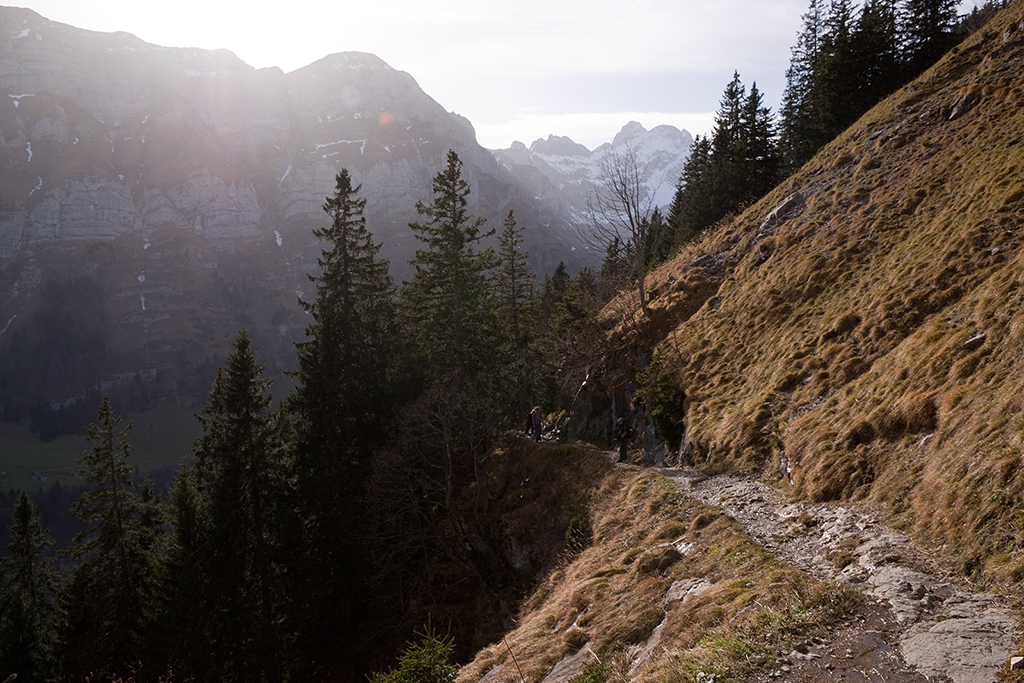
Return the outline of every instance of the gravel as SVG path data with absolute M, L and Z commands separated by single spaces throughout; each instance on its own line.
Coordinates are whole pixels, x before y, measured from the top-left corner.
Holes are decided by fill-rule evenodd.
M 965 581 L 946 572 L 905 536 L 884 526 L 871 514 L 843 505 L 794 503 L 783 500 L 775 490 L 752 478 L 710 477 L 691 469 L 659 469 L 661 473 L 678 481 L 693 498 L 722 509 L 745 527 L 748 535 L 777 557 L 819 579 L 842 582 L 862 592 L 865 598 L 861 607 L 842 624 L 824 632 L 782 657 L 780 667 L 756 676 L 758 681 L 882 681 L 889 682 L 950 681 L 954 683 L 993 683 L 1014 653 L 1023 632 L 1005 601 L 994 594 L 973 591 Z

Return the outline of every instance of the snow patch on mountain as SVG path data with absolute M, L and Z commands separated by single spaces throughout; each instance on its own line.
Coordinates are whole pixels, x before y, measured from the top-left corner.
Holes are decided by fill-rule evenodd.
M 643 188 L 652 199 L 651 207 L 660 207 L 664 213 L 670 205 L 693 142 L 691 133 L 665 124 L 647 131 L 639 122 L 631 121 L 620 130 L 610 143 L 602 144 L 593 151 L 567 137 L 551 135 L 546 139 L 537 139 L 529 147 L 516 140 L 509 149 L 492 151 L 500 166 L 530 192 L 536 202 L 547 205 L 551 212 L 567 216 L 573 229 L 586 229 L 592 221 L 588 200 L 601 185 L 605 167 L 617 157 L 627 153 L 634 155 L 640 166 Z

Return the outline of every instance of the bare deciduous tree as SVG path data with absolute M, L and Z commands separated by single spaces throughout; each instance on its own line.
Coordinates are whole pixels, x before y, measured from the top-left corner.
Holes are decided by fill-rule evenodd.
M 648 313 L 643 257 L 650 226 L 649 218 L 654 206 L 654 200 L 657 188 L 650 189 L 643 183 L 643 169 L 635 151 L 628 146 L 622 151 L 608 153 L 602 161 L 600 179 L 588 198 L 588 208 L 593 230 L 592 235 L 580 236 L 594 247 L 603 249 L 616 238 L 623 242 L 631 242 L 633 246 L 634 273 L 637 283 L 641 311 Z

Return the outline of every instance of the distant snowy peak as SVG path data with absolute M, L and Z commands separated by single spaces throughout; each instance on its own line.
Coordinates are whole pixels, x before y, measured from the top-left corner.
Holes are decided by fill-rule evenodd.
M 536 139 L 528 149 L 522 142 L 515 142 L 509 149 L 492 151 L 504 171 L 515 177 L 517 183 L 528 190 L 545 211 L 578 228 L 585 228 L 591 219 L 588 215 L 588 197 L 601 182 L 603 165 L 610 156 L 628 151 L 636 157 L 641 171 L 642 183 L 653 199 L 653 205 L 665 208 L 670 204 L 693 143 L 691 133 L 668 125 L 660 125 L 649 131 L 638 122 L 632 121 L 623 126 L 610 143 L 604 143 L 592 151 L 568 138 L 552 135 L 545 139 Z
M 629 144 L 649 132 L 639 123 L 635 121 L 630 121 L 616 134 L 612 141 L 612 147 L 618 147 Z
M 568 137 L 562 137 L 553 135 L 549 135 L 547 139 L 538 139 L 534 141 L 530 147 L 531 152 L 552 156 L 583 157 L 590 157 L 591 151 L 583 145 L 575 142 Z

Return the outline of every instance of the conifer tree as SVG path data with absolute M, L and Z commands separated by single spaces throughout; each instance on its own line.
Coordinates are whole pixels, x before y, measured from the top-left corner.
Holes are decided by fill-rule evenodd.
M 565 294 L 571 278 L 564 263 L 560 261 L 551 275 L 546 275 L 541 294 L 541 319 L 550 324 L 554 317 L 557 304 L 561 301 Z M 617 269 L 623 262 L 619 259 L 628 257 L 620 249 L 615 248 L 615 261 Z M 620 244 L 618 238 L 614 238 L 613 242 L 616 247 Z M 628 261 L 628 267 L 632 267 L 632 262 Z
M 528 313 L 528 301 L 532 292 L 533 275 L 527 261 L 528 253 L 522 250 L 523 238 L 523 230 L 517 223 L 511 210 L 503 223 L 503 230 L 500 236 L 498 256 L 498 268 L 494 279 L 498 316 L 504 329 L 503 333 L 512 339 L 519 345 L 530 326 L 524 318 Z
M 186 678 L 201 679 L 200 672 L 215 670 L 218 653 L 211 652 L 209 644 L 217 638 L 210 631 L 216 621 L 210 617 L 206 602 L 210 592 L 210 582 L 204 560 L 207 516 L 194 467 L 183 464 L 179 469 L 171 487 L 169 499 L 169 519 L 172 529 L 165 547 L 159 555 L 148 618 L 150 626 L 149 661 L 163 664 L 162 669 L 171 670 Z
M 854 63 L 853 70 L 858 76 L 855 108 L 862 114 L 900 86 L 903 67 L 901 61 L 897 14 L 894 0 L 866 0 L 857 20 L 853 45 L 852 59 Z
M 743 175 L 742 186 L 739 192 L 740 205 L 757 200 L 773 188 L 779 180 L 779 163 L 774 137 L 774 118 L 770 108 L 764 106 L 762 95 L 754 82 L 743 105 L 741 113 L 741 127 L 743 158 Z
M 503 223 L 503 229 L 499 239 L 498 266 L 493 280 L 496 298 L 497 321 L 500 329 L 502 378 L 507 387 L 503 392 L 508 398 L 508 409 L 517 415 L 525 412 L 532 396 L 539 362 L 534 344 L 536 301 L 533 296 L 533 275 L 527 262 L 528 254 L 522 248 L 522 227 L 517 225 L 514 215 L 511 210 Z
M 132 467 L 126 462 L 132 448 L 127 438 L 132 425 L 117 431 L 122 418 L 114 413 L 108 397 L 104 396 L 95 423 L 87 428 L 86 439 L 96 445 L 80 459 L 86 479 L 96 487 L 83 494 L 71 509 L 73 514 L 91 526 L 77 536 L 71 553 L 81 560 L 73 574 L 70 588 L 67 592 L 67 617 L 62 635 L 63 673 L 66 678 L 82 678 L 90 672 L 118 673 L 127 671 L 137 660 L 141 652 L 142 626 L 142 598 L 150 572 L 156 542 L 153 535 L 159 532 L 144 520 L 150 515 L 149 506 L 139 499 L 131 479 Z
M 855 105 L 859 76 L 855 70 L 853 31 L 854 22 L 850 0 L 832 0 L 825 19 L 820 51 L 815 68 L 814 86 L 811 93 L 811 105 L 822 137 L 819 147 L 833 138 L 850 125 L 860 114 Z
M 504 418 L 497 371 L 501 359 L 494 287 L 487 274 L 499 263 L 494 251 L 479 244 L 494 231 L 483 232 L 484 219 L 472 216 L 468 211 L 469 184 L 462 176 L 462 163 L 455 151 L 449 151 L 445 167 L 434 178 L 431 204 L 417 203 L 416 210 L 427 220 L 409 225 L 422 245 L 411 262 L 416 272 L 402 291 L 402 305 L 426 386 L 413 409 L 414 450 L 436 467 L 444 489 L 442 509 L 446 509 L 460 477 L 475 477 L 477 460 L 482 457 Z
M 791 52 L 791 62 L 786 74 L 786 82 L 781 109 L 779 148 L 785 169 L 791 172 L 811 158 L 824 141 L 819 118 L 813 104 L 813 99 L 817 82 L 824 27 L 825 13 L 823 0 L 810 0 L 807 12 L 802 16 L 803 27 Z
M 323 207 L 332 220 L 328 227 L 313 231 L 326 245 L 318 261 L 321 274 L 309 277 L 316 284 L 316 300 L 301 304 L 314 320 L 306 331 L 307 340 L 297 346 L 300 367 L 296 375 L 300 385 L 290 398 L 290 409 L 296 417 L 301 468 L 308 466 L 322 478 L 324 464 L 329 464 L 338 475 L 343 468 L 357 469 L 387 422 L 389 395 L 387 381 L 395 333 L 394 287 L 388 271 L 389 262 L 379 257 L 380 244 L 375 244 L 363 216 L 366 200 L 359 197 L 360 186 L 354 186 L 348 171 L 344 168 L 337 174 L 335 194 L 327 199 Z M 345 477 L 356 481 L 351 470 Z
M 582 268 L 570 281 L 563 297 L 557 306 L 558 314 L 555 320 L 554 328 L 559 337 L 559 348 L 565 353 L 571 354 L 578 358 L 584 357 L 591 349 L 586 341 L 597 310 L 598 303 L 596 297 L 597 283 L 589 268 Z
M 361 599 L 358 531 L 365 525 L 360 499 L 374 446 L 382 442 L 395 407 L 390 382 L 397 332 L 393 283 L 363 216 L 366 201 L 345 168 L 337 174 L 335 192 L 323 205 L 331 224 L 314 232 L 324 244 L 319 260 L 320 274 L 310 278 L 316 285 L 316 300 L 302 304 L 314 321 L 306 330 L 307 340 L 297 346 L 299 359 L 298 384 L 289 399 L 289 412 L 295 422 L 295 465 L 303 523 L 301 550 L 293 556 L 297 593 L 298 648 L 307 662 L 320 662 L 325 653 L 355 640 L 355 616 Z
M 733 78 L 726 87 L 715 116 L 715 125 L 711 137 L 711 155 L 712 161 L 710 170 L 713 193 L 712 222 L 717 221 L 738 206 L 742 200 L 742 191 L 744 179 L 744 161 L 747 155 L 744 146 L 743 114 L 746 89 L 741 82 L 738 72 L 734 72 Z
M 904 0 L 902 19 L 905 46 L 910 56 L 909 61 L 910 77 L 915 76 L 939 59 L 957 42 L 954 33 L 957 20 L 957 0 Z
M 676 195 L 673 201 L 669 218 L 674 236 L 674 242 L 677 247 L 689 241 L 717 220 L 714 199 L 715 191 L 712 175 L 711 141 L 709 137 L 698 135 L 695 139 L 678 184 Z
M 605 256 L 598 274 L 598 296 L 603 301 L 609 301 L 625 287 L 631 278 L 631 271 L 635 264 L 631 249 L 631 243 L 623 244 L 617 235 L 605 246 Z M 544 303 L 544 310 L 551 312 L 555 310 L 556 301 L 551 297 L 552 285 L 552 276 L 546 276 L 541 298 L 542 302 L 552 299 L 549 303 Z M 565 284 L 559 289 L 564 297 Z M 568 278 L 566 273 L 566 283 Z
M 417 203 L 416 210 L 426 221 L 410 223 L 410 227 L 422 245 L 411 262 L 415 269 L 414 277 L 402 291 L 406 314 L 411 324 L 415 345 L 431 371 L 447 374 L 457 372 L 462 375 L 473 376 L 491 367 L 495 345 L 496 325 L 492 290 L 486 274 L 497 264 L 492 249 L 480 249 L 479 242 L 493 232 L 483 232 L 484 219 L 470 215 L 468 210 L 469 184 L 462 176 L 462 163 L 455 151 L 449 151 L 445 168 L 436 175 L 433 181 L 434 200 L 429 204 Z
M 409 643 L 399 658 L 398 665 L 389 671 L 376 673 L 369 678 L 369 683 L 453 683 L 458 672 L 458 667 L 450 662 L 454 647 L 454 641 L 449 637 L 439 636 L 429 624 L 415 643 Z
M 220 681 L 282 680 L 282 643 L 281 624 L 286 611 L 282 601 L 288 590 L 283 578 L 282 499 L 287 493 L 285 453 L 278 424 L 270 413 L 269 380 L 262 377 L 263 366 L 259 364 L 247 333 L 244 329 L 237 335 L 232 351 L 219 371 L 207 405 L 199 416 L 203 431 L 195 446 L 199 486 L 205 498 L 206 519 L 200 559 L 206 580 L 204 604 L 211 621 L 207 630 L 212 639 L 211 647 L 219 653 L 213 668 L 204 675 Z
M 57 575 L 52 568 L 50 559 L 46 554 L 54 542 L 44 528 L 28 495 L 22 490 L 14 508 L 9 529 L 10 541 L 8 547 L 10 555 L 0 559 L 0 672 L 17 674 L 19 681 L 39 682 L 52 679 L 54 671 Z
M 659 208 L 655 207 L 647 220 L 649 226 L 646 228 L 647 238 L 644 260 L 644 267 L 650 269 L 668 259 L 673 250 L 673 235 Z
M 407 528 L 399 533 L 416 533 L 421 547 L 432 546 L 438 555 L 474 567 L 482 556 L 473 553 L 471 539 L 487 538 L 491 533 L 460 513 L 455 504 L 458 493 L 469 483 L 479 481 L 481 462 L 497 435 L 510 424 L 507 399 L 502 394 L 501 358 L 495 292 L 487 273 L 498 263 L 493 249 L 479 247 L 481 240 L 493 233 L 483 231 L 484 220 L 469 213 L 470 184 L 462 178 L 462 164 L 454 150 L 448 152 L 446 165 L 433 180 L 433 200 L 428 204 L 417 202 L 417 212 L 425 220 L 409 224 L 421 245 L 411 263 L 416 272 L 402 290 L 400 302 L 424 389 L 405 407 L 400 418 L 402 471 L 417 491 L 417 517 L 404 522 L 420 522 L 419 530 Z M 380 516 L 387 519 L 392 513 L 386 510 Z

